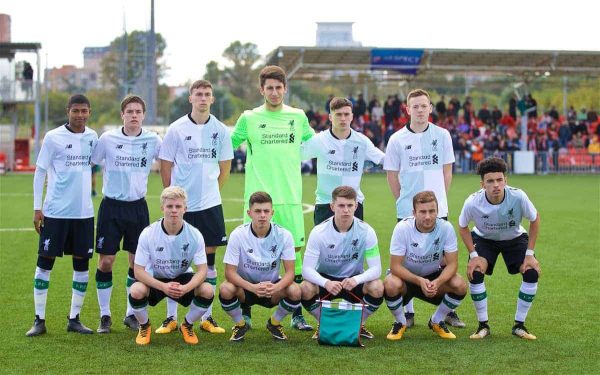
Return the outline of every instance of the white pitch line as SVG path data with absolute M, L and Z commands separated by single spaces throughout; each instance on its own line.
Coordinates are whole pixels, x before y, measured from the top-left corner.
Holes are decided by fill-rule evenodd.
M 29 228 L 0 228 L 0 232 L 26 232 L 35 231 L 35 229 L 31 227 L 27 227 Z M 303 213 L 306 214 L 314 211 L 314 205 L 307 204 L 303 203 Z M 231 219 L 226 219 L 223 221 L 228 222 L 241 222 L 245 219 L 241 218 L 229 218 Z M 235 201 L 242 201 L 241 199 L 235 198 L 227 198 L 222 200 Z

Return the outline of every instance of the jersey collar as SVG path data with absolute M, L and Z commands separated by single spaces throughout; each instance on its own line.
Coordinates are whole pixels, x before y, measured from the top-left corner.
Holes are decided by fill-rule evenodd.
M 341 139 L 337 137 L 332 131 L 332 127 L 330 127 L 329 130 L 331 136 L 336 139 L 340 140 Z M 351 128 L 350 131 L 350 132 L 347 138 L 344 139 L 349 139 L 351 137 L 353 132 Z
M 340 231 L 335 223 L 334 217 L 331 218 L 331 219 L 333 227 L 338 233 L 342 233 Z M 347 231 L 348 233 L 351 230 L 354 224 L 354 217 L 352 223 L 350 226 Z
M 161 228 L 164 233 L 169 236 L 171 235 L 167 232 L 165 227 L 164 226 L 164 219 L 165 218 L 161 219 Z M 183 230 L 185 223 L 181 228 L 179 232 L 175 235 L 180 235 Z
M 259 238 L 255 231 L 253 230 L 252 225 L 250 222 L 250 227 L 251 233 L 255 236 L 253 237 Z M 272 222 L 269 227 L 269 229 L 264 238 L 268 237 L 271 232 L 272 228 Z
M 188 119 L 194 124 L 198 125 L 194 120 L 191 115 L 191 112 L 187 114 Z M 210 120 L 211 119 L 211 115 L 209 113 L 209 116 L 207 120 L 203 125 L 207 124 Z
M 122 134 L 127 137 L 129 136 L 124 132 L 124 127 L 125 126 L 121 127 Z M 140 132 L 136 135 L 135 136 L 135 137 L 139 137 L 142 133 L 143 132 L 142 128 L 140 128 Z
M 412 133 L 417 134 L 410 126 L 410 121 L 406 126 L 407 130 L 411 132 Z M 427 127 L 420 133 L 425 133 L 429 128 L 430 124 L 428 121 Z

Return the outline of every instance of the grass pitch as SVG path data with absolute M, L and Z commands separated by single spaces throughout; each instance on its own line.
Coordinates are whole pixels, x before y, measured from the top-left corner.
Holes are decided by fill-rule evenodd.
M 377 336 L 362 349 L 320 346 L 309 337 L 313 334 L 286 329 L 289 342 L 274 342 L 264 327 L 271 311 L 258 307 L 253 308 L 253 328 L 242 343 L 229 343 L 229 331 L 224 335 L 199 334 L 200 344 L 193 347 L 184 344 L 179 333 L 153 336 L 149 347 L 137 347 L 134 342 L 135 334 L 121 324 L 125 309 L 126 255 L 119 254 L 115 263 L 112 300 L 113 330 L 111 334 L 86 336 L 66 333 L 66 318 L 70 305 L 72 265 L 70 257 L 58 258 L 51 275 L 46 318 L 48 334 L 35 338 L 24 337 L 34 318 L 32 283 L 37 255 L 37 237 L 32 224 L 32 175 L 10 175 L 0 177 L 0 314 L 4 319 L 0 336 L 2 373 L 250 373 L 449 373 L 600 373 L 597 303 L 600 298 L 600 185 L 598 176 L 509 176 L 509 184 L 525 190 L 541 214 L 541 230 L 535 251 L 543 270 L 537 295 L 527 321 L 527 326 L 539 339 L 533 343 L 514 338 L 510 332 L 514 316 L 520 276 L 509 277 L 501 261 L 492 277 L 486 277 L 492 336 L 476 343 L 468 338 L 478 324 L 469 296 L 457 311 L 468 327 L 454 330 L 458 340 L 444 341 L 427 329 L 427 321 L 435 306 L 416 301 L 416 326 L 408 331 L 400 342 L 390 342 L 385 339 L 393 318 L 384 304 L 368 321 L 368 328 Z M 364 176 L 365 218 L 375 229 L 378 235 L 384 269 L 388 264 L 391 232 L 396 222 L 394 203 L 383 174 Z M 232 175 L 223 192 L 228 233 L 242 222 L 243 175 Z M 454 176 L 449 196 L 450 220 L 456 227 L 457 218 L 465 198 L 479 187 L 478 176 Z M 97 259 L 95 254 L 90 264 L 90 282 L 81 318 L 83 323 L 94 329 L 98 326 L 99 315 L 94 278 Z M 148 198 L 152 221 L 160 216 L 158 197 L 161 190 L 159 175 L 151 175 Z M 314 203 L 315 176 L 304 177 L 304 203 Z M 165 302 L 161 303 L 149 312 L 154 329 L 165 317 Z M 214 317 L 224 327 L 229 328 L 233 324 L 217 303 L 214 308 Z M 465 248 L 460 244 L 459 272 L 464 276 L 466 265 Z M 223 248 L 219 248 L 217 258 L 219 282 L 223 279 Z M 312 212 L 305 215 L 307 236 L 312 226 Z M 179 307 L 179 318 L 184 317 L 185 309 Z M 101 198 L 97 197 L 94 203 L 97 210 Z

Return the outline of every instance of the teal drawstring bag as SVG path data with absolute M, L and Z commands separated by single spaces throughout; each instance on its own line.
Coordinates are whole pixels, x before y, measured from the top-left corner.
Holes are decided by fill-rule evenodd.
M 326 295 L 323 299 L 319 300 L 320 308 L 320 313 L 318 337 L 318 343 L 322 345 L 341 346 L 364 347 L 361 342 L 360 335 L 364 305 L 358 297 L 350 292 L 350 293 L 359 303 L 352 303 L 345 301 L 329 301 L 324 299 L 331 295 Z

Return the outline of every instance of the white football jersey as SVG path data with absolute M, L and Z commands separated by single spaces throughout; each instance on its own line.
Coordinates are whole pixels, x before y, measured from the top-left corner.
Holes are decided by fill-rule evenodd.
M 302 151 L 303 159 L 317 158 L 317 179 L 316 204 L 326 204 L 332 201 L 331 193 L 338 186 L 345 185 L 353 187 L 357 193 L 357 201 L 361 204 L 364 200 L 364 195 L 360 189 L 360 185 L 365 161 L 368 160 L 380 165 L 384 156 L 383 152 L 376 147 L 366 136 L 352 130 L 349 137 L 345 139 L 339 139 L 335 137 L 330 129 L 321 132 L 302 144 Z
M 412 215 L 412 200 L 415 194 L 425 190 L 430 190 L 435 193 L 438 203 L 438 217 L 448 217 L 448 208 L 443 171 L 443 165 L 455 162 L 451 137 L 448 131 L 429 122 L 428 128 L 424 132 L 414 133 L 406 126 L 392 135 L 388 143 L 384 160 L 384 170 L 389 171 L 399 171 L 399 179 L 401 188 L 399 197 L 396 203 L 398 218 L 405 218 Z
M 155 133 L 142 129 L 138 136 L 126 136 L 122 127 L 104 133 L 100 137 L 96 148 L 92 156 L 92 163 L 103 166 L 103 195 L 109 198 L 124 201 L 134 201 L 145 197 L 147 190 L 147 181 L 153 162 L 158 156 L 161 144 L 161 138 Z
M 229 239 L 224 257 L 224 263 L 236 266 L 238 274 L 245 280 L 254 284 L 265 281 L 274 282 L 278 280 L 281 261 L 295 260 L 295 253 L 294 242 L 291 233 L 286 229 L 276 224 L 272 223 L 269 232 L 265 238 L 258 238 L 252 230 L 251 223 L 247 223 L 239 226 L 231 233 Z
M 204 210 L 221 204 L 221 198 L 218 183 L 218 178 L 220 174 L 219 162 L 233 159 L 233 152 L 230 134 L 226 127 L 212 115 L 206 124 L 195 124 L 189 114 L 173 122 L 169 127 L 160 150 L 159 158 L 174 163 L 172 171 L 171 186 L 179 186 L 185 189 L 188 195 L 188 212 L 194 212 Z
M 187 272 L 192 263 L 196 266 L 207 263 L 204 240 L 200 232 L 191 225 L 184 221 L 183 227 L 180 233 L 172 236 L 167 234 L 162 224 L 163 219 L 160 219 L 143 230 L 139 238 L 135 256 L 135 264 L 142 266 L 156 279 L 173 279 L 186 272 Z
M 65 124 L 48 132 L 44 138 L 37 160 L 36 165 L 47 171 L 48 181 L 43 208 L 43 214 L 49 217 L 70 219 L 89 218 L 94 216 L 94 210 L 91 195 L 91 157 L 98 140 L 97 134 L 93 129 L 86 127 L 83 133 L 74 133 Z
M 317 272 L 337 278 L 348 278 L 363 273 L 364 269 L 364 263 L 366 258 L 379 257 L 379 251 L 377 238 L 375 232 L 370 225 L 359 219 L 355 218 L 351 227 L 348 232 L 341 233 L 335 227 L 333 217 L 314 227 L 309 236 L 305 252 L 305 257 L 309 256 L 318 257 Z
M 511 240 L 527 232 L 521 224 L 523 216 L 531 222 L 537 218 L 537 210 L 524 192 L 520 189 L 511 187 L 507 185 L 504 190 L 505 192 L 504 200 L 499 204 L 495 205 L 490 203 L 487 199 L 484 188 L 468 197 L 465 202 L 459 217 L 459 227 L 466 228 L 472 220 L 475 224 L 473 231 L 482 238 L 499 241 L 502 240 Z
M 438 271 L 445 252 L 449 253 L 457 251 L 457 238 L 451 223 L 437 217 L 434 229 L 430 232 L 424 233 L 417 230 L 415 218 L 411 216 L 397 223 L 393 231 L 390 247 L 390 254 L 404 257 L 403 266 L 412 273 L 419 276 L 425 276 Z

